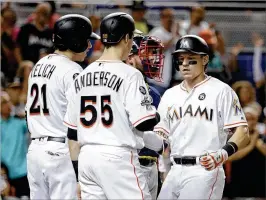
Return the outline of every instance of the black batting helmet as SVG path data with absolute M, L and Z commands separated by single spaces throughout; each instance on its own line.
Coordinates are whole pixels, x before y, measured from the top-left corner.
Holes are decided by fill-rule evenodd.
M 174 54 L 182 52 L 190 52 L 196 54 L 204 55 L 208 55 L 209 53 L 209 48 L 205 40 L 198 36 L 194 35 L 187 35 L 182 37 L 177 41 L 175 51 L 172 53 Z
M 175 51 L 172 53 L 173 57 L 173 64 L 176 69 L 179 70 L 179 66 L 178 61 L 176 57 L 176 54 L 184 52 L 189 52 L 194 54 L 205 55 L 209 55 L 209 48 L 205 40 L 198 36 L 194 35 L 185 35 L 178 40 L 176 44 Z
M 56 48 L 64 51 L 68 49 L 76 53 L 80 53 L 85 51 L 88 47 L 88 42 L 91 38 L 93 40 L 100 39 L 100 37 L 96 34 L 92 32 L 92 25 L 90 20 L 86 17 L 81 15 L 75 14 L 70 14 L 62 17 L 57 20 L 54 26 L 54 29 L 53 42 Z
M 128 14 L 121 12 L 117 12 L 107 15 L 102 21 L 100 27 L 101 40 L 104 45 L 107 44 L 116 44 L 120 42 L 123 37 L 127 34 L 131 37 L 132 37 L 135 30 L 135 26 L 133 18 Z

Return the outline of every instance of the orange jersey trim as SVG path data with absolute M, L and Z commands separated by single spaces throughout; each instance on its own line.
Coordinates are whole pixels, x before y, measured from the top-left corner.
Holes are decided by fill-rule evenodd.
M 136 123 L 137 124 L 141 121 L 147 118 L 151 118 L 157 115 L 155 114 L 151 114 L 153 115 L 150 115 L 143 117 L 135 122 L 134 121 L 133 125 L 134 127 Z
M 242 123 L 247 125 L 247 122 L 236 122 L 238 123 L 227 124 L 223 126 L 225 127 L 239 124 L 243 124 Z
M 133 167 L 134 174 L 136 178 L 137 184 L 140 191 L 141 192 L 142 200 L 144 200 L 144 197 L 143 192 L 140 186 L 138 176 L 136 174 L 136 169 L 133 163 L 133 154 L 131 150 L 131 161 L 130 159 L 131 164 Z
M 72 125 L 70 124 L 64 121 L 63 121 L 65 124 L 75 128 L 78 126 Z

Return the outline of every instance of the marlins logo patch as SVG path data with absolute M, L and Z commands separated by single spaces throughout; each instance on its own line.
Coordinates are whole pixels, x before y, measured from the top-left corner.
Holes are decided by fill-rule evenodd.
M 148 94 L 147 93 L 146 89 L 144 88 L 146 87 L 140 86 L 139 89 L 140 92 L 144 95 Z

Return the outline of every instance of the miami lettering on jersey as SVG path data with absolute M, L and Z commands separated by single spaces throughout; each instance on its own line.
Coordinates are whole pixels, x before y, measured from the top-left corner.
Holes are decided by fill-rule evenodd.
M 203 108 L 199 107 L 201 106 L 195 107 L 194 105 L 194 107 L 190 104 L 185 108 L 179 107 L 179 109 L 173 108 L 168 108 L 168 116 L 172 121 L 175 119 L 177 120 L 182 118 L 183 117 L 189 115 L 187 116 L 194 117 L 205 117 L 206 120 L 211 121 L 213 120 L 213 109 L 209 109 L 205 107 Z
M 30 76 L 32 77 L 30 78 L 37 77 L 42 77 L 50 79 L 56 67 L 55 65 L 48 64 L 44 64 L 40 63 L 40 64 L 35 65 L 32 71 Z
M 117 74 L 112 74 L 109 72 L 99 71 L 97 71 L 92 73 L 90 72 L 84 74 L 77 79 L 75 81 L 75 92 L 78 93 L 82 88 L 92 86 L 105 86 L 112 89 L 117 92 L 119 91 L 121 85 L 124 80 L 116 75 Z

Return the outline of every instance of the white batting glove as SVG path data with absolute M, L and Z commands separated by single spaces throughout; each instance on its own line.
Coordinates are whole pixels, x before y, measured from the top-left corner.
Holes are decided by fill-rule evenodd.
M 205 169 L 209 171 L 213 170 L 219 166 L 221 166 L 228 158 L 228 153 L 223 149 L 221 149 L 215 152 L 208 152 L 205 154 L 201 156 L 200 155 L 199 161 L 200 165 L 205 168 Z

